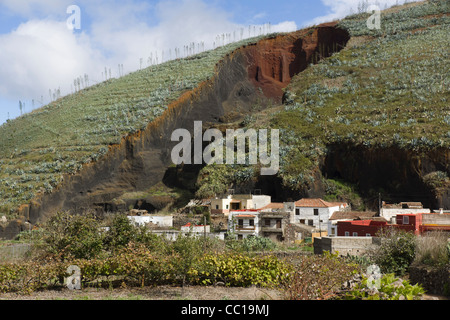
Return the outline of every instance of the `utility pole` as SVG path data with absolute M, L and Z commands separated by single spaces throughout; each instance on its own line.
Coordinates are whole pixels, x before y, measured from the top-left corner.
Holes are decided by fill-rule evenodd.
M 378 216 L 381 216 L 381 210 L 382 206 L 381 197 L 381 193 L 379 193 L 378 202 Z

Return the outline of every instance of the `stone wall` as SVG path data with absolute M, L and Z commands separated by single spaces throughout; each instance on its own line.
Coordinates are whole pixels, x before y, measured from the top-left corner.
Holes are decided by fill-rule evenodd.
M 338 253 L 342 256 L 350 255 L 355 256 L 360 256 L 367 252 L 367 251 L 380 243 L 380 239 L 375 237 L 319 237 L 314 239 L 314 254 L 322 254 L 324 251 L 328 251 L 332 253 Z

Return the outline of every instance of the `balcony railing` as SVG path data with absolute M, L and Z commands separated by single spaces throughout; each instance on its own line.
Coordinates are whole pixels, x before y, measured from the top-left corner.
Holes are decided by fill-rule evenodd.
M 237 225 L 236 228 L 236 230 L 243 231 L 247 231 L 247 230 L 249 231 L 254 230 L 257 228 L 253 225 L 254 226 L 246 225 Z

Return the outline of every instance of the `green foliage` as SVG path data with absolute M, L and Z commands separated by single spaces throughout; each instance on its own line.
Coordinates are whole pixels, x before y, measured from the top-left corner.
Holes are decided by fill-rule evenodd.
M 88 214 L 84 215 L 71 215 L 65 212 L 61 212 L 53 216 L 45 223 L 43 235 L 43 239 L 45 251 L 63 259 L 75 258 L 76 259 L 88 259 L 97 257 L 103 251 L 103 239 L 104 235 L 100 232 L 98 220 L 93 216 Z
M 125 214 L 115 214 L 110 224 L 107 232 L 105 233 L 104 242 L 105 249 L 112 251 L 126 247 L 129 243 L 141 243 L 148 246 L 154 247 L 160 244 L 157 237 L 147 232 L 147 229 L 143 226 L 136 226 L 132 224 Z
M 448 177 L 446 172 L 440 171 L 436 171 L 428 174 L 423 177 L 423 180 L 426 185 L 432 188 L 438 188 L 443 187 L 447 185 L 450 185 L 450 178 Z
M 62 262 L 50 262 L 43 264 L 39 261 L 27 261 L 27 262 L 15 264 L 0 264 L 0 292 L 17 292 L 23 294 L 27 294 L 40 289 L 50 288 L 58 284 L 67 267 Z
M 273 256 L 250 257 L 245 255 L 233 253 L 231 254 L 208 254 L 203 257 L 188 271 L 194 284 L 210 285 L 219 281 L 224 282 L 226 286 L 231 286 L 246 287 L 251 285 L 255 285 L 265 287 L 275 287 L 279 285 L 281 281 L 284 281 L 291 270 L 291 266 Z
M 335 201 L 343 201 L 350 204 L 352 209 L 356 211 L 365 211 L 365 206 L 362 197 L 358 194 L 356 186 L 341 180 L 337 179 L 324 179 L 324 183 L 326 187 L 326 195 L 324 196 L 324 200 L 332 202 Z
M 376 247 L 370 254 L 370 256 L 374 263 L 380 267 L 382 273 L 393 273 L 399 276 L 405 274 L 415 258 L 417 243 L 417 238 L 413 233 L 393 228 L 385 228 L 378 232 L 377 236 L 381 237 L 381 245 Z
M 270 239 L 265 237 L 249 236 L 251 237 L 247 237 L 241 241 L 240 240 L 243 250 L 248 252 L 253 251 L 271 251 L 275 249 L 277 244 Z
M 421 296 L 425 293 L 424 289 L 419 285 L 411 285 L 408 280 L 403 280 L 396 278 L 394 274 L 386 274 L 381 277 L 379 288 L 369 288 L 367 284 L 368 282 L 368 278 L 364 276 L 362 282 L 353 288 L 342 297 L 343 299 L 350 300 L 420 300 Z

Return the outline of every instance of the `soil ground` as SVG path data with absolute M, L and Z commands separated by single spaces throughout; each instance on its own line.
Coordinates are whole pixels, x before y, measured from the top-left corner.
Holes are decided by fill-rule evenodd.
M 65 288 L 60 290 L 47 290 L 39 292 L 35 292 L 28 295 L 9 294 L 0 294 L 0 300 L 283 300 L 282 292 L 274 289 L 267 289 L 254 287 L 244 288 L 224 287 L 220 286 L 212 287 L 190 286 L 181 287 L 167 286 L 159 286 L 157 287 L 108 289 L 92 288 L 85 288 L 81 290 L 70 290 Z
M 159 286 L 157 287 L 131 288 L 102 289 L 100 288 L 85 288 L 81 290 L 70 290 L 65 288 L 60 290 L 47 290 L 39 292 L 35 292 L 28 295 L 21 295 L 12 293 L 4 294 L 0 294 L 0 300 L 284 300 L 283 293 L 275 289 L 267 289 L 254 287 L 244 288 L 218 286 L 214 287 L 188 286 L 183 287 L 167 286 Z M 424 295 L 421 300 L 450 300 L 447 297 L 432 295 Z

